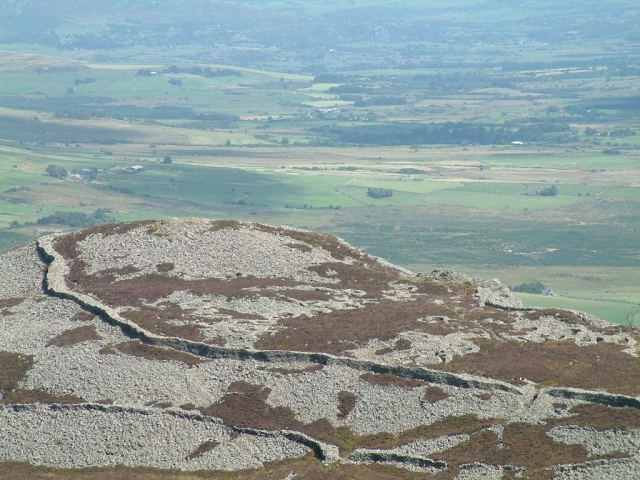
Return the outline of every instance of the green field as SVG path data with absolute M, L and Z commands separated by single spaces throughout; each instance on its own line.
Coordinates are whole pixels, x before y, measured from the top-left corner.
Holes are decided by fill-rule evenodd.
M 640 71 L 636 59 L 640 20 L 634 2 L 609 0 L 585 8 L 582 2 L 489 3 L 472 0 L 437 2 L 361 0 L 317 3 L 273 0 L 225 4 L 214 23 L 193 4 L 181 3 L 180 22 L 169 25 L 162 19 L 177 14 L 172 1 L 156 2 L 157 16 L 122 2 L 99 15 L 82 0 L 71 9 L 57 9 L 42 0 L 28 0 L 31 22 L 9 5 L 0 5 L 0 17 L 8 20 L 0 32 L 0 250 L 50 232 L 79 228 L 73 219 L 89 224 L 102 217 L 117 221 L 175 216 L 231 218 L 313 228 L 336 234 L 376 255 L 416 270 L 450 266 L 477 275 L 498 276 L 511 286 L 540 280 L 559 296 L 523 296 L 525 303 L 580 308 L 615 323 L 638 323 L 640 263 Z M 53 178 L 44 172 L 52 164 L 68 170 L 65 178 Z M 373 198 L 369 189 L 387 190 L 385 198 Z M 83 169 L 94 170 L 89 178 L 71 177 Z M 135 164 L 145 166 L 140 173 L 123 173 Z M 541 195 L 554 186 L 555 195 Z
M 640 304 L 602 300 L 581 299 L 568 297 L 551 297 L 521 293 L 516 295 L 522 300 L 524 305 L 528 307 L 554 307 L 570 309 L 587 312 L 598 318 L 614 323 L 634 325 L 640 327 Z

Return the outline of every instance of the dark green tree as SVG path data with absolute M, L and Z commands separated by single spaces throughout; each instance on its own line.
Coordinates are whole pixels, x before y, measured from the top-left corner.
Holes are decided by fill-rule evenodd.
M 49 175 L 53 177 L 60 178 L 65 178 L 68 174 L 67 170 L 63 167 L 53 164 L 51 164 L 46 167 L 45 172 Z

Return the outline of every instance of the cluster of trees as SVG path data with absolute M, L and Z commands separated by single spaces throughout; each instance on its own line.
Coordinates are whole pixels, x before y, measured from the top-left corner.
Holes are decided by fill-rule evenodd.
M 74 80 L 74 84 L 76 85 L 83 84 L 87 84 L 94 83 L 96 82 L 95 78 L 89 77 L 84 78 L 86 79 L 80 79 L 78 78 Z
M 112 211 L 109 209 L 98 209 L 92 213 L 87 214 L 82 212 L 62 212 L 58 211 L 53 214 L 39 218 L 36 222 L 38 225 L 49 224 L 57 224 L 64 225 L 75 228 L 83 228 L 95 225 L 99 223 L 113 222 L 113 218 L 107 215 Z
M 517 292 L 537 294 L 541 294 L 547 289 L 542 283 L 538 282 L 526 282 L 511 288 L 512 291 Z
M 214 126 L 219 128 L 231 126 L 235 122 L 239 121 L 240 117 L 236 115 L 217 113 L 196 113 L 192 108 L 179 106 L 161 105 L 151 108 L 132 105 L 101 105 L 98 109 L 90 103 L 101 103 L 94 100 L 90 97 L 82 97 L 82 102 L 69 101 L 69 105 L 73 105 L 73 109 L 65 109 L 55 110 L 54 115 L 58 118 L 69 118 L 86 120 L 92 117 L 109 117 L 117 119 L 127 118 L 132 119 L 155 120 L 175 119 L 194 120 L 208 123 L 202 127 Z M 51 104 L 54 108 L 58 104 Z M 42 111 L 48 108 L 41 108 Z
M 325 93 L 336 94 L 365 94 L 370 93 L 371 89 L 359 84 L 342 84 L 337 86 L 331 87 Z
M 56 111 L 54 115 L 57 118 L 62 118 L 77 119 L 86 120 L 88 119 L 93 115 L 88 112 L 83 110 L 71 110 L 73 111 L 66 110 L 61 111 Z
M 635 134 L 633 130 L 629 128 L 617 128 L 610 131 L 605 134 L 612 137 L 625 137 L 632 136 Z
M 540 195 L 543 196 L 555 196 L 558 194 L 558 190 L 557 186 L 553 185 L 545 188 L 540 191 Z
M 393 195 L 393 191 L 391 189 L 377 188 L 373 187 L 369 187 L 367 193 L 368 196 L 372 198 L 378 199 L 391 197 Z
M 404 125 L 383 125 L 344 127 L 314 127 L 309 129 L 329 136 L 335 141 L 340 143 L 382 145 L 458 144 L 507 144 L 513 141 L 534 142 L 553 140 L 559 142 L 564 141 L 562 135 L 568 135 L 572 139 L 573 135 L 568 124 L 548 122 L 541 122 L 521 126 L 517 129 L 510 125 L 506 127 L 487 127 L 460 122 L 456 123 L 449 122 L 439 125 L 408 126 Z
M 68 171 L 63 167 L 55 164 L 50 164 L 46 167 L 45 171 L 47 175 L 57 178 L 64 178 L 68 175 Z
M 228 68 L 219 68 L 213 69 L 209 67 L 204 68 L 197 66 L 183 67 L 179 67 L 175 65 L 172 65 L 163 70 L 163 73 L 176 74 L 181 73 L 202 76 L 208 78 L 230 76 L 242 76 L 242 72 L 240 70 Z

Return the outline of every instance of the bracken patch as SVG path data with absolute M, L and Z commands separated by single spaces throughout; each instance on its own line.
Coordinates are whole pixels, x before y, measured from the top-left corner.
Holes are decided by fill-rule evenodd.
M 88 312 L 82 311 L 80 311 L 73 315 L 69 320 L 72 321 L 77 321 L 81 322 L 90 321 L 94 319 L 95 315 Z
M 24 298 L 12 297 L 14 298 L 0 299 L 0 309 L 9 308 L 14 307 L 22 303 L 25 299 L 26 298 Z
M 95 325 L 87 325 L 68 330 L 61 333 L 47 342 L 46 346 L 66 347 L 87 341 L 98 340 L 103 338 L 97 333 Z
M 640 409 L 628 407 L 611 407 L 603 405 L 591 404 L 582 404 L 573 407 L 568 411 L 575 416 L 555 420 L 551 422 L 553 426 L 566 425 L 577 425 L 587 427 L 592 427 L 598 430 L 620 429 L 629 430 L 640 428 Z
M 173 402 L 157 402 L 153 401 L 145 404 L 145 406 L 156 408 L 164 409 L 173 406 Z
M 308 367 L 300 369 L 289 369 L 281 367 L 269 368 L 264 369 L 273 373 L 277 373 L 283 375 L 289 375 L 306 373 L 310 373 L 322 370 L 324 366 L 320 364 L 315 364 L 317 365 L 312 365 Z
M 86 402 L 83 398 L 72 395 L 60 395 L 45 391 L 36 389 L 23 389 L 17 388 L 13 390 L 5 393 L 2 399 L 2 403 L 7 404 L 24 404 L 33 403 L 56 404 L 76 404 Z
M 340 391 L 338 394 L 338 418 L 343 419 L 347 417 L 351 412 L 355 406 L 358 398 L 356 395 L 351 392 L 347 391 Z
M 16 462 L 0 462 L 0 480 L 27 480 L 64 479 L 73 478 L 79 480 L 251 480 L 284 479 L 292 476 L 306 480 L 342 480 L 346 479 L 357 480 L 422 480 L 429 477 L 422 473 L 418 473 L 383 465 L 345 465 L 339 464 L 327 466 L 308 453 L 305 457 L 266 463 L 263 468 L 230 472 L 226 471 L 198 471 L 182 472 L 178 470 L 164 470 L 158 469 L 120 466 L 108 467 L 95 467 L 79 469 L 59 469 Z M 436 476 L 435 480 L 445 480 L 450 477 Z
M 215 220 L 211 221 L 209 231 L 214 232 L 225 229 L 240 230 L 244 226 L 241 222 L 234 220 Z
M 0 299 L 0 316 L 7 316 L 12 314 L 10 308 L 17 306 L 23 302 L 26 298 L 9 298 L 7 299 Z
M 170 262 L 166 262 L 156 265 L 156 267 L 157 271 L 161 273 L 166 273 L 175 269 L 175 267 L 174 263 Z
M 0 351 L 0 392 L 6 392 L 17 388 L 19 381 L 23 379 L 28 371 L 33 367 L 34 361 L 34 357 L 31 355 L 26 355 L 10 352 Z
M 360 374 L 360 379 L 361 379 L 371 384 L 381 386 L 394 386 L 408 388 L 414 388 L 428 385 L 428 383 L 420 380 L 403 378 L 389 373 L 382 374 L 368 373 Z
M 219 444 L 219 442 L 213 441 L 206 441 L 201 444 L 192 452 L 185 458 L 189 461 L 202 456 L 206 453 L 216 448 Z
M 428 425 L 423 425 L 410 429 L 399 434 L 394 434 L 389 432 L 385 432 L 378 434 L 358 436 L 356 440 L 357 448 L 388 449 L 407 444 L 420 439 L 426 439 L 435 438 L 443 436 L 465 434 L 472 434 L 502 421 L 498 419 L 479 419 L 477 416 L 470 414 L 459 416 L 449 416 Z
M 586 327 L 590 330 L 605 333 L 613 334 L 626 329 L 622 326 L 618 325 L 612 325 L 602 328 L 596 326 L 574 313 L 570 311 L 553 308 L 549 308 L 526 313 L 524 316 L 530 320 L 536 320 L 545 317 L 553 317 L 569 324 L 577 324 Z
M 353 310 L 339 310 L 313 317 L 302 316 L 279 320 L 277 325 L 282 328 L 272 334 L 261 335 L 254 346 L 261 349 L 308 351 L 317 351 L 339 355 L 346 351 L 366 345 L 372 338 L 384 341 L 394 339 L 401 333 L 407 331 L 421 331 L 431 333 L 432 325 L 419 320 L 431 315 L 456 316 L 455 312 L 443 306 L 423 301 L 397 301 L 385 299 Z M 452 333 L 448 327 L 445 332 Z
M 171 322 L 171 320 L 186 320 L 182 315 L 173 315 L 167 310 L 150 307 L 139 310 L 131 310 L 122 313 L 122 316 L 132 321 L 150 333 L 157 335 L 172 337 L 177 337 L 199 342 L 205 339 L 198 325 L 192 324 L 187 324 L 179 325 Z
M 338 260 L 343 260 L 347 257 L 369 264 L 374 264 L 374 262 L 360 252 L 343 244 L 335 237 L 321 232 L 292 230 L 283 228 L 259 224 L 255 224 L 252 228 L 265 232 L 289 237 L 297 242 L 320 248 L 330 253 L 332 257 Z
M 375 355 L 385 355 L 392 352 L 397 351 L 402 351 L 411 349 L 412 345 L 411 341 L 407 339 L 400 339 L 395 342 L 394 347 L 386 347 L 375 351 Z
M 579 346 L 573 341 L 548 341 L 544 343 L 534 343 L 478 339 L 474 341 L 480 348 L 479 352 L 456 357 L 449 363 L 434 367 L 444 370 L 484 376 L 512 382 L 522 377 L 544 386 L 560 385 L 570 387 L 589 389 L 604 389 L 611 392 L 638 396 L 640 388 L 636 373 L 640 370 L 640 358 L 631 356 L 623 352 L 624 346 L 602 343 L 597 345 Z
M 0 300 L 0 316 L 7 316 L 12 314 L 11 309 L 12 307 L 16 307 L 22 303 L 26 299 L 22 298 L 5 298 Z
M 422 398 L 425 401 L 432 404 L 450 397 L 451 396 L 439 387 L 435 386 L 431 386 L 426 389 L 424 394 Z
M 527 468 L 526 478 L 552 478 L 554 474 L 550 467 L 559 464 L 584 462 L 598 458 L 611 458 L 611 455 L 599 457 L 589 457 L 587 450 L 583 445 L 569 445 L 556 441 L 547 434 L 549 425 L 534 425 L 523 423 L 511 423 L 504 426 L 501 442 L 495 433 L 485 430 L 472 435 L 469 441 L 461 443 L 446 451 L 433 454 L 432 458 L 444 461 L 453 466 L 474 462 L 481 462 L 493 465 L 512 465 Z
M 230 385 L 228 392 L 220 401 L 205 408 L 200 408 L 201 413 L 220 418 L 228 425 L 239 427 L 273 430 L 288 429 L 300 430 L 303 424 L 295 418 L 295 414 L 291 409 L 283 407 L 273 407 L 267 404 L 266 401 L 271 390 L 263 385 L 256 385 L 245 382 L 235 382 Z
M 192 366 L 209 361 L 187 353 L 174 350 L 170 348 L 158 347 L 144 344 L 138 341 L 131 341 L 113 345 L 108 345 L 99 351 L 103 354 L 113 354 L 117 351 L 124 354 L 152 360 L 167 360 L 178 361 L 186 364 Z
M 305 253 L 308 253 L 312 251 L 311 247 L 305 244 L 299 243 L 290 243 L 285 245 L 287 246 L 287 247 L 301 251 Z

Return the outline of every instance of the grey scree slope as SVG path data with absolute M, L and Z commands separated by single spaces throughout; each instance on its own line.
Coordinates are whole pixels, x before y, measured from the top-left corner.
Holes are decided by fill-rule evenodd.
M 29 363 L 23 375 L 3 388 L 0 409 L 0 461 L 18 461 L 53 467 L 123 466 L 229 471 L 270 467 L 270 462 L 311 457 L 334 466 L 392 466 L 399 478 L 410 472 L 423 475 L 451 473 L 452 478 L 501 478 L 510 472 L 525 477 L 535 469 L 524 462 L 496 464 L 494 458 L 455 461 L 455 451 L 482 438 L 492 438 L 497 449 L 504 448 L 514 427 L 549 425 L 544 437 L 558 446 L 580 446 L 583 460 L 544 466 L 560 478 L 637 478 L 640 474 L 640 427 L 625 421 L 597 428 L 584 421 L 579 409 L 596 408 L 600 414 L 637 420 L 639 381 L 623 390 L 537 382 L 524 378 L 494 378 L 453 368 L 460 360 L 478 355 L 494 336 L 507 345 L 568 345 L 580 349 L 606 348 L 619 348 L 619 359 L 637 360 L 637 331 L 607 324 L 574 311 L 563 315 L 526 311 L 498 280 L 472 278 L 446 270 L 418 276 L 369 256 L 336 239 L 312 232 L 231 222 L 173 220 L 99 228 L 72 238 L 74 256 L 69 258 L 59 237 L 46 237 L 0 255 L 0 349 L 3 369 Z M 350 332 L 347 347 L 283 341 L 300 329 L 300 322 L 319 322 L 333 314 L 358 319 L 357 329 L 381 331 L 364 338 Z M 124 304 L 91 289 L 97 285 L 134 285 L 137 280 L 178 286 Z M 398 305 L 397 315 L 415 315 L 419 303 L 427 314 L 416 317 L 409 327 L 395 331 L 374 314 L 381 306 Z M 348 450 L 334 436 L 337 428 L 346 428 L 353 437 L 380 434 L 395 435 L 396 443 L 376 445 L 372 440 Z M 479 423 L 477 429 L 454 428 L 402 437 L 403 433 L 445 424 L 456 417 Z M 269 419 L 241 414 L 258 405 Z M 464 325 L 475 311 L 473 326 Z

